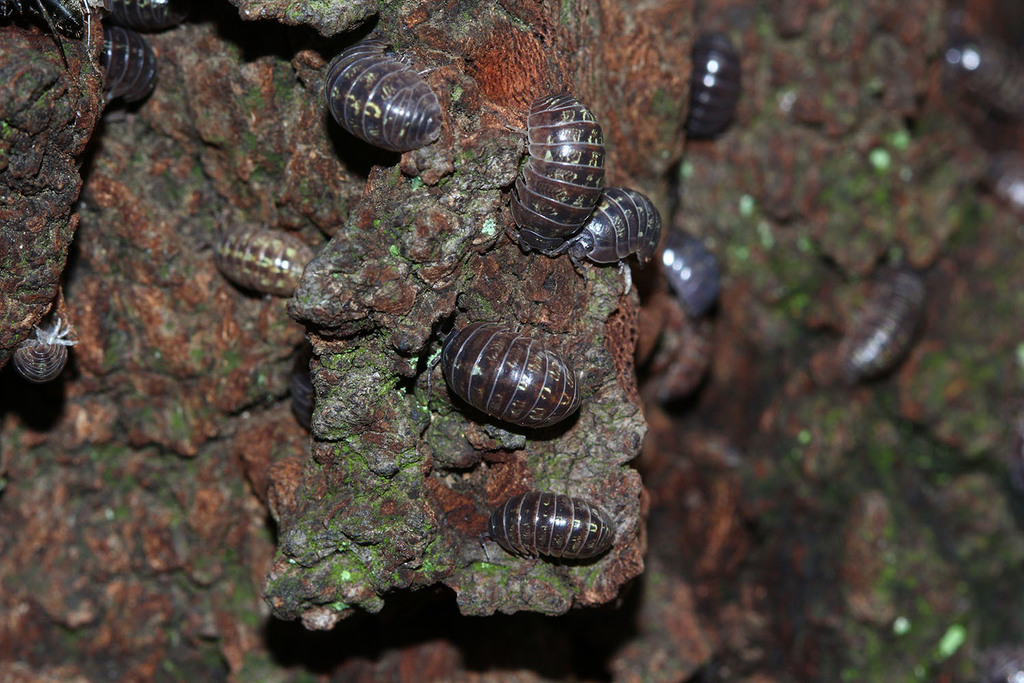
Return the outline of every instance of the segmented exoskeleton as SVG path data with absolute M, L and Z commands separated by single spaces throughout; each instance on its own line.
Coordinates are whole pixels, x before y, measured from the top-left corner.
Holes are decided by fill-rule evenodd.
M 134 31 L 117 26 L 104 27 L 104 47 L 99 61 L 103 70 L 107 101 L 117 98 L 130 102 L 141 100 L 151 93 L 157 81 L 157 63 L 156 58 L 147 40 Z
M 909 268 L 887 268 L 878 279 L 873 292 L 864 307 L 856 317 L 850 329 L 840 344 L 838 352 L 845 378 L 851 382 L 876 376 L 893 368 L 909 349 L 916 329 L 922 315 L 925 299 L 925 287 L 920 277 Z
M 562 494 L 536 491 L 511 497 L 490 514 L 488 529 L 481 538 L 494 540 L 509 553 L 518 556 L 546 556 L 570 560 L 592 558 L 606 551 L 614 541 L 614 529 L 606 513 L 599 507 L 581 499 Z
M 580 232 L 557 251 L 567 250 L 574 264 L 578 267 L 584 258 L 600 264 L 614 263 L 625 259 L 634 254 L 641 265 L 645 265 L 653 255 L 659 242 L 661 233 L 661 216 L 647 196 L 637 191 L 626 188 L 615 187 L 605 189 L 595 210 Z
M 441 361 L 444 376 L 452 390 L 469 404 L 495 418 L 524 427 L 545 427 L 566 419 L 578 409 L 581 400 L 575 370 L 559 355 L 537 340 L 494 323 L 475 323 L 451 332 L 445 340 Z
M 313 250 L 294 234 L 253 226 L 244 226 L 221 235 L 214 246 L 214 262 L 225 278 L 244 288 L 273 295 L 288 297 L 293 295 L 306 265 L 313 259 Z
M 50 381 L 60 375 L 66 365 L 68 358 L 68 347 L 75 345 L 79 342 L 66 339 L 71 327 L 62 322 L 60 318 L 56 318 L 54 327 L 46 328 L 35 327 L 35 336 L 25 340 L 13 354 L 13 363 L 16 370 L 26 379 L 34 383 L 42 383 Z
M 532 104 L 527 123 L 529 158 L 515 184 L 510 206 L 512 215 L 518 228 L 518 242 L 525 251 L 533 249 L 546 253 L 559 248 L 583 226 L 600 200 L 605 176 L 605 148 L 601 127 L 590 110 L 569 94 L 559 94 L 538 99 Z
M 690 99 L 690 104 L 686 125 L 687 135 L 698 138 L 711 137 L 723 131 L 734 117 L 741 90 L 741 74 L 739 57 L 729 38 L 721 33 L 709 33 L 699 37 L 693 46 Z
M 165 29 L 182 23 L 188 15 L 189 7 L 189 0 L 109 0 L 112 18 L 120 25 L 141 31 L 155 31 Z
M 681 231 L 669 231 L 662 255 L 662 270 L 670 286 L 674 290 L 687 314 L 692 318 L 698 318 L 711 309 L 718 297 L 720 286 L 720 274 L 716 257 L 697 239 Z
M 439 137 L 443 119 L 439 100 L 424 79 L 383 42 L 375 39 L 368 39 L 353 45 L 334 59 L 327 68 L 324 91 L 328 107 L 335 120 L 353 135 L 379 148 L 402 152 L 416 149 L 431 143 Z

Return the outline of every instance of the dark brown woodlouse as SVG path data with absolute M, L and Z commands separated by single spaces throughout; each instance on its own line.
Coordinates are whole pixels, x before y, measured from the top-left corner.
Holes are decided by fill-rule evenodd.
M 699 37 L 693 46 L 690 99 L 690 103 L 686 126 L 687 133 L 690 137 L 703 138 L 715 136 L 724 130 L 733 119 L 741 92 L 741 72 L 738 54 L 728 36 L 718 33 L 708 33 Z
M 424 79 L 387 45 L 380 40 L 368 39 L 355 44 L 340 54 L 329 64 L 326 74 L 324 92 L 328 107 L 335 120 L 350 133 L 375 146 L 388 150 L 402 152 L 417 149 L 433 142 L 440 136 L 443 118 L 438 98 Z
M 68 347 L 76 345 L 78 341 L 73 341 L 66 338 L 70 331 L 70 326 L 64 325 L 59 317 L 52 328 L 35 328 L 35 336 L 25 340 L 13 354 L 13 363 L 16 370 L 27 380 L 34 383 L 43 383 L 54 379 L 63 371 L 68 359 Z
M 671 288 L 675 292 L 687 314 L 692 318 L 699 318 L 711 309 L 718 297 L 720 286 L 720 274 L 717 259 L 699 240 L 681 231 L 669 231 L 662 255 L 663 272 Z
M 188 15 L 189 7 L 188 0 L 110 0 L 110 9 L 112 17 L 117 23 L 123 26 L 142 31 L 153 31 L 165 29 L 182 23 Z
M 490 514 L 488 529 L 481 538 L 494 540 L 510 554 L 524 557 L 541 555 L 564 559 L 588 559 L 603 553 L 613 544 L 615 532 L 609 518 L 601 508 L 581 499 L 562 494 L 536 491 L 511 497 Z
M 525 251 L 533 249 L 546 253 L 561 247 L 566 239 L 576 234 L 590 216 L 601 198 L 605 174 L 605 151 L 603 133 L 600 125 L 590 110 L 569 94 L 561 94 L 541 98 L 533 102 L 527 121 L 529 159 L 516 181 L 510 207 L 513 218 L 519 229 L 518 242 Z
M 100 63 L 105 75 L 104 78 L 107 101 L 118 98 L 128 102 L 138 101 L 149 95 L 155 86 L 157 79 L 157 60 L 147 40 L 134 31 L 117 26 L 104 27 L 104 46 L 100 58 Z
M 85 26 L 85 15 L 83 11 L 84 5 L 78 0 L 0 0 L 0 22 L 5 22 L 29 13 L 37 15 L 54 31 L 75 38 L 81 37 Z
M 646 195 L 632 189 L 616 187 L 604 190 L 600 201 L 578 235 L 574 236 L 558 251 L 567 250 L 572 262 L 578 267 L 584 258 L 600 264 L 614 263 L 635 254 L 640 264 L 645 265 L 653 255 L 659 243 L 662 223 L 660 213 Z
M 285 232 L 252 226 L 245 226 L 221 235 L 214 246 L 214 260 L 217 267 L 226 278 L 241 287 L 259 292 L 285 297 L 292 296 L 306 265 L 312 260 L 314 255 L 312 249 L 296 236 Z
M 537 340 L 494 323 L 475 323 L 449 333 L 444 343 L 441 361 L 444 376 L 452 390 L 469 404 L 497 419 L 524 427 L 546 427 L 565 419 L 577 410 L 581 402 L 576 372 L 562 357 Z
M 945 53 L 947 69 L 956 87 L 995 116 L 1014 121 L 1024 118 L 1024 61 L 1007 46 L 990 39 L 958 38 L 949 45 Z
M 920 276 L 909 268 L 887 268 L 878 279 L 873 292 L 840 344 L 838 354 L 844 377 L 851 383 L 876 376 L 893 368 L 909 349 L 922 314 L 925 300 L 925 288 Z

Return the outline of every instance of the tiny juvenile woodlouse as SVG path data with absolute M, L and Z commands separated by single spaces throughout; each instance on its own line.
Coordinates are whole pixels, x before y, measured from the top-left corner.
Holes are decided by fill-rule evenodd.
M 545 427 L 565 419 L 577 410 L 581 402 L 575 370 L 559 355 L 537 340 L 494 323 L 475 323 L 449 333 L 444 343 L 441 361 L 444 376 L 452 390 L 469 404 L 495 418 L 524 427 Z
M 420 148 L 436 140 L 441 135 L 442 115 L 439 100 L 425 80 L 380 40 L 368 39 L 351 46 L 332 61 L 327 69 L 324 91 L 328 107 L 336 121 L 352 134 L 368 143 L 387 150 L 403 152 Z
M 14 368 L 27 380 L 34 383 L 45 383 L 55 378 L 63 371 L 68 359 L 68 346 L 75 346 L 78 342 L 66 339 L 71 327 L 63 324 L 59 317 L 52 328 L 35 328 L 35 337 L 26 339 L 13 354 Z
M 966 93 L 980 101 L 987 110 L 999 116 L 1015 121 L 1024 118 L 1024 62 L 1006 46 L 991 40 L 961 38 L 952 42 L 946 50 L 945 61 L 957 85 Z
M 140 35 L 134 31 L 117 26 L 104 27 L 104 47 L 99 60 L 104 71 L 105 88 L 108 101 L 119 97 L 127 102 L 139 101 L 149 95 L 157 82 L 157 63 L 156 58 L 148 42 Z
M 697 138 L 711 137 L 723 131 L 734 117 L 741 90 L 741 74 L 739 56 L 727 35 L 710 32 L 699 37 L 693 46 L 690 103 L 686 125 L 687 135 Z
M 226 278 L 243 288 L 274 295 L 287 297 L 293 294 L 305 267 L 314 257 L 312 249 L 296 236 L 288 233 L 252 226 L 244 226 L 220 236 L 214 247 L 214 260 L 217 267 Z
M 494 540 L 510 554 L 524 557 L 541 555 L 565 559 L 585 559 L 597 556 L 609 548 L 614 540 L 614 530 L 609 518 L 601 508 L 581 499 L 562 494 L 535 491 L 511 497 L 491 513 L 487 530 L 481 538 Z
M 187 0 L 110 0 L 110 9 L 113 19 L 123 26 L 142 31 L 153 31 L 165 29 L 182 23 L 187 16 L 189 8 Z
M 894 367 L 909 349 L 923 310 L 925 298 L 925 287 L 920 277 L 911 270 L 903 267 L 887 269 L 881 274 L 869 299 L 840 344 L 838 352 L 844 375 L 850 383 L 880 375 Z
M 663 272 L 671 288 L 675 291 L 688 315 L 693 318 L 698 318 L 706 313 L 714 304 L 718 297 L 720 286 L 720 275 L 716 257 L 705 247 L 701 241 L 683 232 L 670 230 L 662 255 Z
M 85 25 L 82 4 L 76 0 L 65 2 L 61 0 L 0 0 L 0 21 L 8 20 L 29 12 L 36 14 L 53 30 L 74 38 L 81 37 Z
M 605 150 L 602 129 L 590 110 L 569 94 L 561 94 L 540 98 L 532 104 L 527 123 L 529 159 L 516 181 L 510 207 L 513 218 L 519 228 L 518 239 L 523 250 L 535 249 L 544 252 L 556 249 L 579 230 L 588 219 L 601 198 L 605 172 Z
M 573 263 L 578 267 L 584 258 L 600 264 L 614 263 L 635 254 L 640 264 L 645 265 L 655 252 L 661 235 L 661 215 L 646 195 L 631 189 L 615 187 L 607 188 L 589 220 L 585 223 L 579 234 L 573 237 L 558 251 L 567 250 Z

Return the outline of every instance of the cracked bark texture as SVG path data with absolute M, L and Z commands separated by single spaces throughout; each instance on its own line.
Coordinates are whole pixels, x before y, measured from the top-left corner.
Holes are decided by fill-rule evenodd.
M 66 63 L 43 27 L 1 26 L 0 63 L 14 97 L 0 98 L 2 344 L 8 354 L 62 289 L 79 344 L 61 381 L 29 388 L 7 368 L 0 376 L 0 678 L 20 680 L 511 680 L 951 680 L 977 679 L 976 654 L 1007 641 L 1024 642 L 1020 471 L 1024 471 L 1019 325 L 1023 284 L 1018 216 L 976 190 L 985 155 L 941 85 L 944 11 L 933 3 L 884 0 L 856 3 L 514 2 L 246 3 L 201 6 L 184 26 L 149 36 L 160 63 L 160 84 L 146 103 L 104 115 L 83 155 L 96 116 L 98 80 L 77 41 L 64 41 Z M 508 192 L 524 153 L 522 119 L 534 96 L 568 88 L 598 115 L 609 143 L 609 184 L 636 186 L 656 200 L 668 222 L 702 236 L 726 272 L 719 310 L 703 322 L 688 321 L 653 268 L 636 273 L 636 289 L 625 297 L 615 268 L 587 267 L 581 278 L 565 260 L 523 254 L 506 238 Z M 459 403 L 432 364 L 445 329 L 477 320 L 504 321 L 546 338 L 581 369 L 585 404 L 573 420 L 538 433 L 502 426 Z M 326 112 L 320 91 L 326 61 L 373 29 L 406 53 L 443 100 L 446 124 L 437 144 L 402 156 L 377 151 L 343 133 Z M 621 538 L 606 556 L 579 565 L 515 559 L 477 541 L 492 504 L 529 488 L 551 488 L 597 501 L 618 517 Z M 923 272 L 929 293 L 925 325 L 904 363 L 887 377 L 851 388 L 830 384 L 833 350 L 868 294 L 875 265 L 902 258 Z M 209 249 L 218 229 L 244 223 L 291 231 L 319 251 L 295 297 L 288 302 L 239 291 L 217 273 Z M 692 39 L 701 30 L 726 31 L 742 54 L 745 92 L 735 124 L 718 140 L 685 144 L 681 137 Z M 288 379 L 308 334 L 317 400 L 311 439 L 288 411 Z M 968 26 L 1018 27 L 990 2 L 966 3 Z M 84 181 L 75 228 L 76 160 Z

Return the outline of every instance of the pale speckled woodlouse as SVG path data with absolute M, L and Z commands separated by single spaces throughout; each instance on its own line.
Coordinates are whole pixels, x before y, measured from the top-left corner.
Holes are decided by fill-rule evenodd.
M 646 195 L 632 189 L 615 187 L 604 190 L 602 197 L 590 218 L 577 235 L 573 237 L 558 251 L 567 250 L 572 262 L 578 267 L 584 258 L 600 264 L 615 263 L 635 254 L 640 264 L 645 265 L 653 255 L 659 243 L 662 223 L 660 213 Z
M 439 100 L 426 81 L 384 43 L 375 39 L 367 39 L 348 48 L 331 62 L 326 73 L 324 92 L 328 107 L 335 120 L 350 133 L 371 144 L 387 150 L 402 152 L 417 149 L 433 142 L 440 136 L 443 118 Z
M 104 45 L 99 62 L 105 74 L 104 78 L 107 101 L 118 98 L 128 102 L 138 101 L 148 96 L 155 86 L 157 79 L 157 60 L 147 40 L 134 31 L 117 26 L 104 27 Z
M 874 290 L 863 308 L 855 318 L 851 327 L 840 344 L 838 354 L 844 376 L 849 383 L 871 378 L 889 370 L 897 364 L 909 349 L 922 314 L 926 295 L 924 284 L 918 274 L 907 268 L 886 268 L 877 279 Z
M 314 257 L 312 249 L 296 236 L 285 232 L 252 226 L 244 226 L 220 235 L 214 247 L 214 260 L 217 267 L 227 279 L 244 288 L 263 293 L 287 297 L 293 294 L 305 267 Z
M 686 124 L 687 134 L 692 137 L 701 138 L 711 137 L 723 131 L 733 119 L 741 92 L 741 74 L 739 56 L 727 35 L 716 33 L 708 33 L 699 37 L 692 48 L 692 63 L 690 103 Z
M 945 53 L 947 68 L 956 86 L 996 116 L 1015 121 L 1024 118 L 1024 61 L 1006 46 L 993 40 L 968 38 L 960 38 L 950 43 Z
M 535 491 L 512 497 L 493 510 L 489 520 L 488 529 L 481 538 L 494 540 L 510 554 L 527 557 L 540 555 L 570 560 L 592 558 L 606 551 L 613 544 L 615 533 L 611 520 L 601 508 L 581 499 L 562 494 Z
M 123 26 L 142 31 L 155 31 L 165 29 L 182 23 L 187 16 L 189 9 L 189 0 L 110 0 L 110 9 L 112 17 L 117 23 Z
M 68 359 L 68 347 L 76 345 L 78 341 L 73 341 L 66 338 L 70 331 L 70 326 L 64 325 L 59 317 L 52 328 L 35 328 L 35 336 L 25 340 L 13 354 L 13 363 L 16 370 L 26 379 L 34 383 L 43 383 L 53 380 L 63 371 Z
M 711 309 L 717 299 L 720 288 L 720 273 L 716 257 L 705 247 L 701 241 L 683 232 L 674 230 L 669 232 L 662 255 L 662 269 L 668 283 L 679 299 L 684 309 L 691 318 L 698 318 Z
M 559 94 L 538 99 L 532 104 L 527 123 L 529 159 L 516 181 L 510 207 L 513 218 L 518 228 L 518 242 L 523 249 L 547 252 L 562 246 L 566 239 L 576 234 L 588 219 L 601 198 L 605 174 L 605 151 L 603 133 L 600 125 L 590 110 L 569 94 Z
M 469 404 L 497 419 L 524 427 L 545 427 L 566 419 L 578 409 L 581 400 L 576 372 L 562 357 L 537 340 L 494 323 L 475 323 L 451 332 L 445 340 L 441 357 L 442 370 L 446 380 L 454 392 Z

